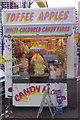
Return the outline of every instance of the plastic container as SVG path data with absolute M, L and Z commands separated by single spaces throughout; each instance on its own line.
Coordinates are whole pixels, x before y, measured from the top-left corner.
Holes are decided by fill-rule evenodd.
M 61 96 L 61 91 L 59 83 L 55 83 L 55 91 L 56 99 L 57 107 L 56 105 L 57 112 L 58 114 L 62 114 L 63 113 L 63 109 Z

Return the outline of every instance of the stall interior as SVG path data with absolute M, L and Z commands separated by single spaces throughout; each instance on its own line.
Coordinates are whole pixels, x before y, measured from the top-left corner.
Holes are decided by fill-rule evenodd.
M 66 45 L 67 37 L 25 37 L 23 38 L 19 37 L 15 37 L 12 41 L 12 54 L 15 59 L 16 57 L 16 61 L 14 62 L 13 63 L 13 74 L 19 74 L 24 76 L 26 75 L 30 76 L 32 75 L 37 76 L 41 76 L 46 74 L 50 75 L 50 71 L 52 68 L 53 65 L 53 68 L 56 72 L 56 78 L 62 78 L 64 74 L 64 77 L 66 77 L 66 57 L 67 59 L 66 50 Z

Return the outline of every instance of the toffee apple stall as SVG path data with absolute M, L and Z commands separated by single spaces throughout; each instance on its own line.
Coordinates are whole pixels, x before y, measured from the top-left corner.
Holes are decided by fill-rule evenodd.
M 76 44 L 74 38 L 75 15 L 75 8 L 71 7 L 67 7 L 69 8 L 42 8 L 34 9 L 30 8 L 22 9 L 16 9 L 2 10 L 2 22 L 3 26 L 4 48 L 4 58 L 9 60 L 5 62 L 5 97 L 7 98 L 11 98 L 12 100 L 12 104 L 15 106 L 40 106 L 43 94 L 46 88 L 46 85 L 49 81 L 50 85 L 50 94 L 54 105 L 56 105 L 55 88 L 55 82 L 59 85 L 61 90 L 62 100 L 63 107 L 67 106 L 74 107 L 76 102 L 76 96 L 75 94 L 74 101 L 72 101 L 75 91 L 76 87 L 76 76 L 75 72 L 76 70 L 74 65 L 76 64 Z M 56 70 L 56 79 L 52 79 L 49 77 L 49 73 L 48 69 L 51 63 L 53 63 Z

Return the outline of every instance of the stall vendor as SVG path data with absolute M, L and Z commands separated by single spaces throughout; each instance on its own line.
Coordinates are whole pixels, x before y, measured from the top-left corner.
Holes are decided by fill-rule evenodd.
M 52 79 L 56 79 L 56 69 L 54 65 L 54 62 L 50 62 L 52 63 L 49 63 L 49 71 L 50 77 L 48 78 Z

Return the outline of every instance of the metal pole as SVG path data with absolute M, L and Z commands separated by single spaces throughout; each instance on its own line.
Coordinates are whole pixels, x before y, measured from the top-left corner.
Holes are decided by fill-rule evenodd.
M 31 5 L 31 0 L 29 0 L 29 9 Z
M 10 9 L 12 9 L 12 0 L 10 0 Z
M 3 0 L 1 0 L 1 9 L 3 9 Z
M 25 2 L 26 4 L 25 0 L 24 1 L 24 9 L 25 7 Z
M 29 7 L 30 9 L 31 5 L 35 0 L 33 0 L 31 3 L 31 0 L 29 0 Z
M 3 41 L 3 25 L 2 28 L 2 56 L 3 54 L 3 48 L 4 50 Z M 0 9 L 3 9 L 3 0 L 1 0 L 1 6 L 2 8 Z
M 2 57 L 3 55 L 4 46 L 3 41 L 3 25 L 2 27 Z

